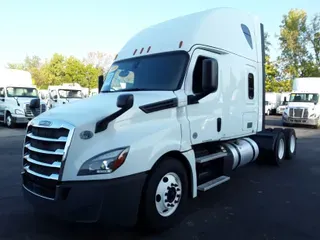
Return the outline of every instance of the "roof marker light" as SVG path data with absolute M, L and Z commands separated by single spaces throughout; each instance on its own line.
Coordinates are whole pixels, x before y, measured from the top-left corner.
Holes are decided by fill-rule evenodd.
M 143 52 L 144 48 L 142 48 L 140 52 L 140 54 Z
M 151 48 L 151 46 L 149 46 L 147 50 L 147 52 L 148 54 Z
M 137 51 L 137 49 L 135 49 L 135 52 L 134 50 L 133 55 L 135 55 Z
M 179 48 L 181 48 L 183 44 L 183 41 L 180 41 L 179 46 Z

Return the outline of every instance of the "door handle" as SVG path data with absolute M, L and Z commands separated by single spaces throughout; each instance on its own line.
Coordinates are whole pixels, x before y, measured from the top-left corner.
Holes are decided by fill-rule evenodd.
M 219 118 L 217 120 L 217 132 L 220 132 L 221 130 L 222 120 L 223 119 Z

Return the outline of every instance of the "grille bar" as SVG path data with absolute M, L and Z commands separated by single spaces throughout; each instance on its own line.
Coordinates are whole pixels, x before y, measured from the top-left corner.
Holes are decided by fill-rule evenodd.
M 25 148 L 29 149 L 31 151 L 44 154 L 60 155 L 63 155 L 64 154 L 64 150 L 62 149 L 58 149 L 55 151 L 51 151 L 39 149 L 31 146 L 31 144 L 27 144 L 26 146 L 25 144 Z
M 47 179 L 54 180 L 58 181 L 59 175 L 57 174 L 52 174 L 49 176 L 41 174 L 38 173 L 30 169 L 30 166 L 26 166 L 25 165 L 24 170 L 27 172 L 38 177 Z
M 42 141 L 61 142 L 67 142 L 67 137 L 64 137 L 62 136 L 57 139 L 42 137 L 36 136 L 32 133 L 28 133 L 27 136 L 27 137 L 37 140 Z
M 61 168 L 61 162 L 58 162 L 56 161 L 51 164 L 46 163 L 38 161 L 35 160 L 30 157 L 30 155 L 26 155 L 24 158 L 29 162 L 34 164 L 46 167 Z

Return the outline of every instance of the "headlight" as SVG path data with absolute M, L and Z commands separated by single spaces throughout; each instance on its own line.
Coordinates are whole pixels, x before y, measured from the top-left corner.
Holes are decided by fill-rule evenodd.
M 88 175 L 105 174 L 111 173 L 113 172 L 121 166 L 124 162 L 127 156 L 129 151 L 129 147 L 118 149 L 117 149 L 102 153 L 86 161 L 81 167 L 78 173 L 78 176 Z
M 310 118 L 316 117 L 316 114 L 314 113 L 310 115 Z
M 19 109 L 15 109 L 15 114 L 22 115 L 24 115 L 24 111 Z

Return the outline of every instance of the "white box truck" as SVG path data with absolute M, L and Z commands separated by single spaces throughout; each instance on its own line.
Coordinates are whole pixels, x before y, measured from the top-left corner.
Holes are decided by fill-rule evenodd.
M 49 86 L 48 89 L 48 94 L 49 96 L 47 102 L 48 109 L 50 109 L 54 108 L 58 106 L 61 106 L 68 103 L 72 103 L 76 101 L 80 100 L 84 98 L 83 88 L 78 84 L 66 83 L 61 84 L 63 85 L 55 86 Z
M 45 102 L 41 101 L 37 107 L 33 109 L 30 108 L 30 102 L 34 99 L 39 99 L 39 94 L 37 88 L 32 83 L 32 78 L 30 73 L 26 71 L 13 69 L 0 69 L 0 122 L 4 123 L 7 127 L 12 128 L 17 124 L 24 124 L 28 123 L 31 119 L 40 114 L 46 111 L 46 107 Z
M 279 105 L 280 107 L 281 101 L 281 94 L 276 92 L 266 92 L 265 95 L 266 107 L 267 105 L 266 114 L 268 115 L 272 114 L 276 114 L 276 110 Z
M 292 92 L 290 95 L 289 102 L 287 107 L 283 113 L 282 120 L 284 126 L 297 125 L 306 125 L 313 126 L 316 128 L 320 128 L 320 107 L 319 103 L 320 85 L 320 78 L 312 77 L 307 78 L 295 78 L 293 81 Z
M 284 159 L 292 159 L 296 151 L 296 137 L 294 129 L 265 129 L 264 108 L 265 104 L 264 31 L 259 19 L 244 12 L 230 8 L 216 8 L 167 21 L 143 30 L 129 40 L 119 52 L 105 78 L 99 77 L 99 94 L 78 102 L 53 109 L 32 120 L 28 126 L 24 144 L 22 183 L 25 198 L 39 211 L 74 221 L 93 222 L 98 220 L 127 225 L 137 224 L 148 230 L 165 229 L 180 220 L 180 214 L 188 198 L 196 198 L 199 191 L 207 191 L 229 180 L 233 171 L 258 159 L 280 166 Z
M 286 107 L 287 107 L 290 96 L 290 92 L 282 92 L 281 95 L 281 101 L 279 106 L 277 107 L 276 112 L 277 115 L 282 115 Z

